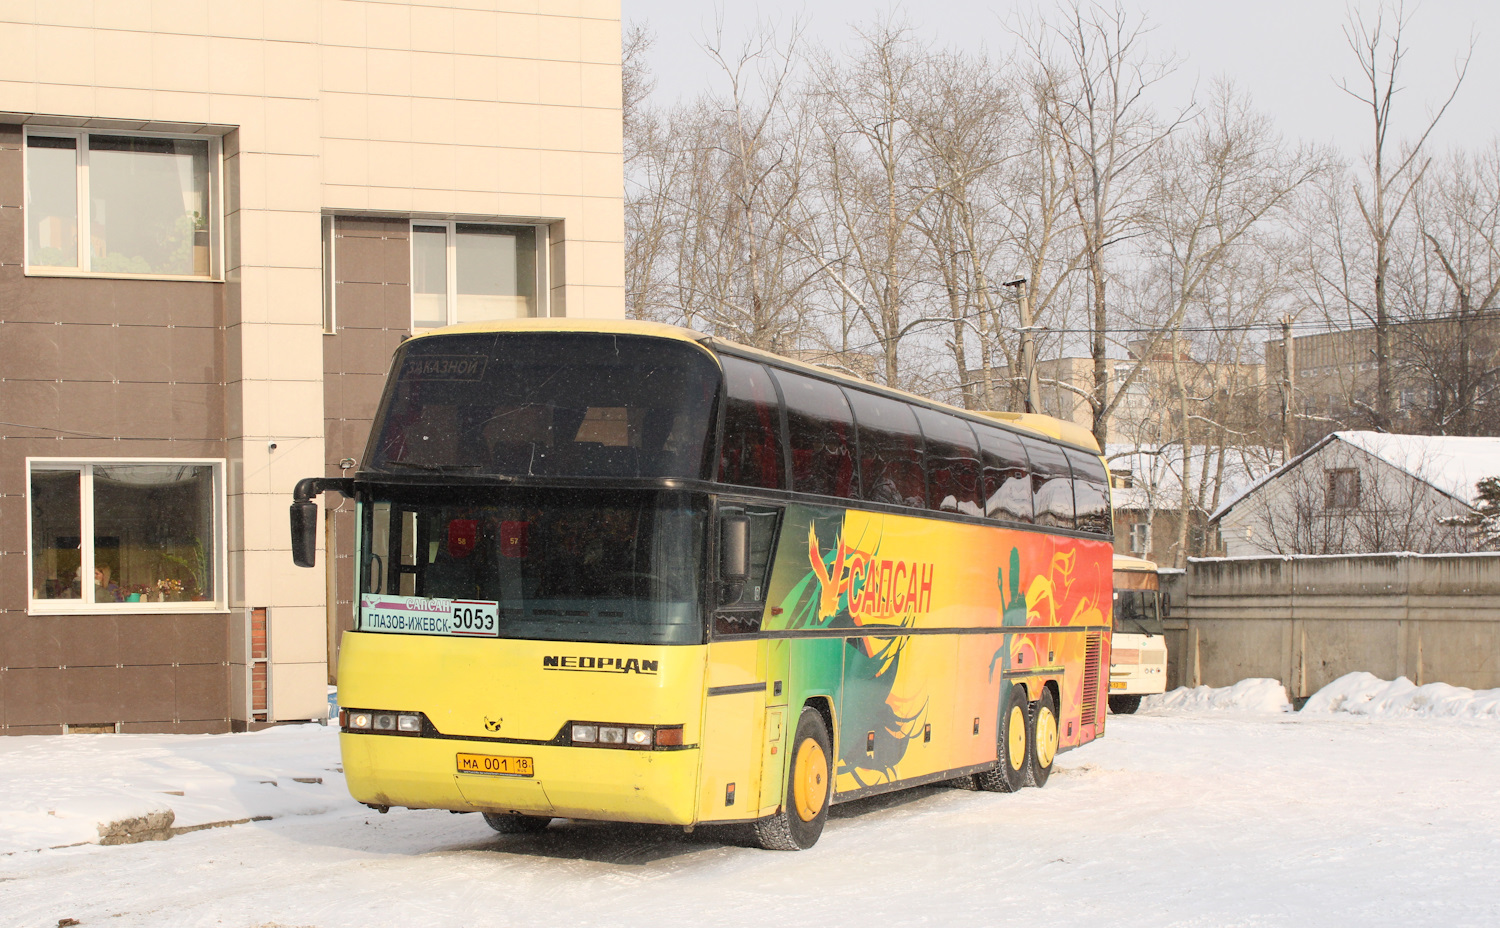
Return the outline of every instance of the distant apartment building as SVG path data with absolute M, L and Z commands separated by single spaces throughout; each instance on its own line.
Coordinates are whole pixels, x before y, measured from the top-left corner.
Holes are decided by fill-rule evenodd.
M 331 653 L 350 616 L 353 515 L 333 497 L 319 570 L 293 568 L 286 525 L 290 492 L 297 479 L 357 469 L 391 352 L 407 335 L 447 323 L 520 316 L 623 317 L 623 228 L 619 0 L 534 4 L 294 0 L 178 3 L 98 1 L 0 6 L 0 547 L 0 735 L 89 731 L 217 732 L 325 715 Z
M 1110 419 L 1110 441 L 1154 444 L 1173 440 L 1180 434 L 1182 383 L 1189 400 L 1189 415 L 1233 423 L 1237 431 L 1249 425 L 1259 428 L 1264 418 L 1261 398 L 1265 388 L 1265 366 L 1258 362 L 1212 364 L 1193 357 L 1186 343 L 1176 343 L 1176 361 L 1170 348 L 1156 351 L 1142 360 L 1149 346 L 1144 342 L 1134 342 L 1126 359 L 1106 358 L 1106 403 L 1124 392 Z M 1038 361 L 1037 370 L 1040 412 L 1092 429 L 1093 415 L 1089 399 L 1094 387 L 1094 363 L 1091 358 L 1067 357 Z M 1021 374 L 1002 367 L 991 371 L 992 387 L 998 396 L 1020 395 Z M 965 379 L 970 383 L 982 383 L 982 372 L 970 371 Z
M 1394 421 L 1386 425 L 1395 431 L 1446 431 L 1452 434 L 1500 434 L 1500 355 L 1500 313 L 1485 311 L 1461 321 L 1450 317 L 1391 324 L 1391 405 Z M 1378 377 L 1375 328 L 1361 327 L 1294 336 L 1292 386 L 1300 449 L 1309 447 L 1325 435 L 1351 424 L 1373 423 L 1372 414 L 1377 407 Z M 1267 415 L 1281 418 L 1286 351 L 1282 338 L 1265 342 Z

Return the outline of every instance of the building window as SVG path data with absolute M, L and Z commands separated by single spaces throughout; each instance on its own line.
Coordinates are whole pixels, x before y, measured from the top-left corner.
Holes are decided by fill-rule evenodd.
M 221 461 L 104 460 L 99 462 L 28 460 L 31 608 L 33 612 L 160 611 L 203 611 L 205 602 L 221 609 L 225 599 L 221 580 L 223 505 Z
M 1129 550 L 1131 554 L 1143 556 L 1149 553 L 1151 546 L 1151 524 L 1147 522 L 1135 522 L 1130 524 L 1129 541 Z
M 413 222 L 411 238 L 413 330 L 423 330 L 451 324 L 546 315 L 541 301 L 545 236 L 537 226 L 480 224 L 460 222 Z
M 1360 473 L 1357 469 L 1347 468 L 1326 470 L 1326 485 L 1325 508 L 1332 510 L 1345 510 L 1358 508 L 1360 501 Z
M 37 128 L 26 136 L 26 264 L 37 272 L 190 277 L 211 277 L 214 273 L 218 234 L 215 181 L 219 150 L 218 139 L 199 137 L 164 137 Z

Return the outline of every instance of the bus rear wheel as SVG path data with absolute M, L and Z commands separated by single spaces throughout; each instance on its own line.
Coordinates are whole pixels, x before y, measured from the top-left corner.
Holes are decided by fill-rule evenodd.
M 1023 686 L 1017 685 L 1011 688 L 1002 710 L 998 730 L 998 762 L 995 768 L 976 775 L 976 782 L 981 789 L 994 792 L 1014 793 L 1027 785 L 1029 748 L 1029 707 L 1026 690 Z
M 552 818 L 544 816 L 532 816 L 513 813 L 494 813 L 486 812 L 482 814 L 486 823 L 496 832 L 502 834 L 531 834 L 541 832 L 549 826 Z
M 817 842 L 826 822 L 832 793 L 831 772 L 831 741 L 822 716 L 814 709 L 806 706 L 801 713 L 792 742 L 786 794 L 781 809 L 774 815 L 758 820 L 754 826 L 757 843 L 764 849 L 793 851 L 810 848 Z
M 1028 779 L 1031 785 L 1043 787 L 1049 778 L 1059 744 L 1059 731 L 1056 701 L 1050 688 L 1044 688 L 1040 699 L 1032 715 L 1029 737 Z
M 1109 709 L 1113 714 L 1132 714 L 1136 712 L 1143 698 L 1140 694 L 1121 694 L 1108 696 Z

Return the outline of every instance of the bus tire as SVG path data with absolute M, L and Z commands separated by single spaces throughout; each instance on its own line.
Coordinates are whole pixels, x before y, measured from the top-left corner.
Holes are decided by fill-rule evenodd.
M 822 716 L 811 707 L 803 707 L 791 745 L 786 794 L 781 808 L 777 813 L 754 822 L 757 844 L 764 849 L 793 851 L 810 848 L 818 841 L 827 819 L 832 792 L 831 773 L 831 740 Z
M 545 830 L 550 824 L 552 818 L 545 816 L 533 816 L 514 813 L 496 813 L 486 812 L 482 814 L 486 823 L 496 832 L 502 834 L 534 834 Z
M 1025 687 L 1015 684 L 1010 690 L 1001 712 L 998 728 L 997 767 L 976 775 L 976 781 L 980 789 L 993 792 L 1013 793 L 1027 785 L 1030 737 L 1029 706 Z
M 1044 686 L 1041 697 L 1031 715 L 1028 739 L 1029 745 L 1027 770 L 1030 784 L 1037 787 L 1044 787 L 1049 778 L 1059 745 L 1059 728 L 1056 702 L 1051 689 Z
M 1121 694 L 1119 695 L 1109 695 L 1108 702 L 1110 711 L 1115 714 L 1132 714 L 1136 712 L 1143 697 L 1139 694 Z

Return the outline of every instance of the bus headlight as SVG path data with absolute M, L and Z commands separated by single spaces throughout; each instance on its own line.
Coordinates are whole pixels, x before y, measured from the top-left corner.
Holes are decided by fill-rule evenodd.
M 682 747 L 684 742 L 682 725 L 658 726 L 590 723 L 569 723 L 564 728 L 570 744 L 643 750 Z
M 426 728 L 425 717 L 421 712 L 405 712 L 381 710 L 340 709 L 341 729 L 348 732 L 388 734 L 411 736 L 421 736 Z

